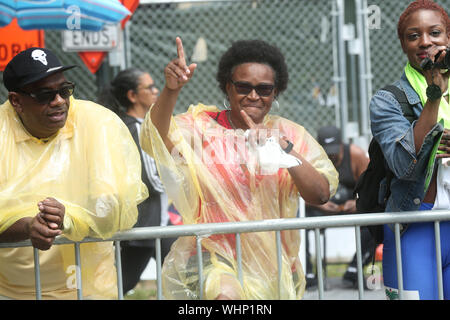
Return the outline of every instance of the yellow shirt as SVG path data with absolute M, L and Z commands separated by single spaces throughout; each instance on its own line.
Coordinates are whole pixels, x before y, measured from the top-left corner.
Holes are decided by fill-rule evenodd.
M 37 203 L 47 197 L 53 197 L 65 205 L 64 229 L 63 235 L 71 240 L 78 241 L 86 237 L 108 238 L 118 231 L 131 228 L 137 220 L 137 205 L 148 197 L 148 190 L 141 180 L 141 168 L 139 152 L 126 126 L 113 112 L 92 102 L 71 98 L 68 118 L 64 127 L 47 142 L 35 138 L 27 132 L 9 101 L 0 106 L 0 207 L 0 234 L 21 218 L 35 216 L 38 212 Z M 117 288 L 113 246 L 111 242 L 81 244 L 81 257 L 83 296 L 95 299 L 117 297 Z M 53 245 L 48 251 L 40 251 L 40 264 L 42 295 L 44 299 L 76 299 L 74 245 Z M 0 295 L 18 299 L 35 299 L 35 286 L 32 247 L 0 249 Z
M 215 121 L 208 113 L 221 111 L 215 107 L 200 104 L 192 107 L 185 113 L 173 117 L 170 125 L 169 138 L 175 147 L 170 155 L 148 113 L 141 130 L 141 147 L 157 161 L 159 173 L 169 197 L 182 216 L 184 224 L 245 221 L 296 217 L 299 199 L 299 192 L 287 169 L 280 169 L 273 174 L 263 175 L 252 162 L 253 154 L 246 146 L 244 132 L 240 130 L 227 130 Z M 278 274 L 275 232 L 258 232 L 241 234 L 243 286 L 239 285 L 236 255 L 236 241 L 235 234 L 206 236 L 202 239 L 204 276 L 204 298 L 215 299 L 225 281 L 241 299 L 278 299 Z M 172 245 L 170 253 L 166 256 L 162 271 L 163 295 L 168 299 L 190 299 L 198 296 L 196 241 L 191 237 L 181 237 Z M 266 115 L 264 125 L 279 132 L 293 142 L 295 151 L 300 154 L 328 180 L 331 194 L 336 193 L 338 174 L 322 147 L 302 126 L 278 116 Z M 282 231 L 282 252 L 281 299 L 298 299 L 302 297 L 305 287 L 305 280 L 298 254 L 300 241 L 298 229 Z

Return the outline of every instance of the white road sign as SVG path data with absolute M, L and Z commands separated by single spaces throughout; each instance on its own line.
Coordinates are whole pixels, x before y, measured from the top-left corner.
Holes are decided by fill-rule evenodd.
M 62 31 L 62 47 L 64 51 L 110 51 L 116 48 L 119 43 L 121 29 L 119 24 L 117 25 L 105 25 L 101 31 L 66 30 Z

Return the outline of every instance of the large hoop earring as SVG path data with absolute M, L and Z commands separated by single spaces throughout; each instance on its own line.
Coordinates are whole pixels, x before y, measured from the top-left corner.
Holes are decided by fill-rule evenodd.
M 230 110 L 231 108 L 230 104 L 229 103 L 228 97 L 225 97 L 223 100 L 223 106 L 225 110 Z
M 275 98 L 272 102 L 272 107 L 274 107 L 276 112 L 279 112 L 280 110 L 280 106 L 278 100 Z

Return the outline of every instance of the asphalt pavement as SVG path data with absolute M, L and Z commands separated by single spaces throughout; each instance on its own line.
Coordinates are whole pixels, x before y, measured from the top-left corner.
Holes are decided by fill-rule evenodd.
M 360 300 L 358 289 L 351 288 L 347 288 L 343 283 L 341 278 L 327 278 L 324 283 L 324 287 L 323 300 Z M 364 289 L 362 300 L 386 300 L 383 287 L 382 285 L 377 288 L 373 290 L 368 289 Z M 319 294 L 317 286 L 306 289 L 303 299 L 306 300 L 319 300 Z

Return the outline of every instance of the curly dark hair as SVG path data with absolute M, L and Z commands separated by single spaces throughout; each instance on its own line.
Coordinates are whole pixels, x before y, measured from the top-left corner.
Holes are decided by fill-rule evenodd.
M 235 67 L 241 64 L 254 62 L 268 65 L 274 70 L 275 76 L 275 87 L 278 93 L 279 94 L 287 88 L 288 78 L 288 71 L 284 56 L 278 48 L 261 40 L 240 40 L 233 43 L 231 47 L 224 53 L 219 62 L 218 70 L 216 78 L 219 83 L 220 88 L 226 95 L 226 84 L 231 81 L 233 72 Z

